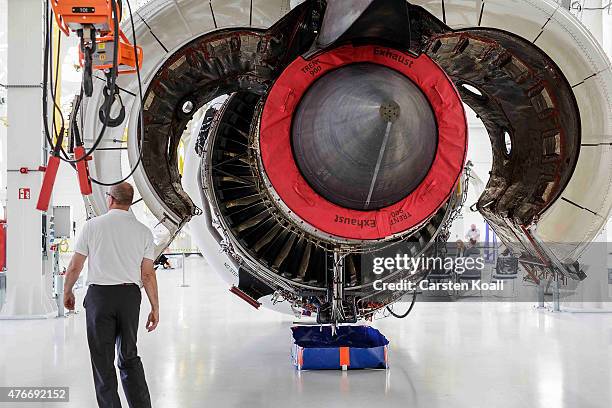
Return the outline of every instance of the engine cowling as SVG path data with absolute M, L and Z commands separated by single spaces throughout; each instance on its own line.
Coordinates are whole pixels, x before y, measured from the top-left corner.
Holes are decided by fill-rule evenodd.
M 321 311 L 340 288 L 349 318 L 367 317 L 402 294 L 376 294 L 371 285 L 374 277 L 365 265 L 385 246 L 409 242 L 412 256 L 431 249 L 461 201 L 461 175 L 466 147 L 465 119 L 459 98 L 476 110 L 488 129 L 494 153 L 493 175 L 478 207 L 499 235 L 519 253 L 533 251 L 534 222 L 545 240 L 575 242 L 553 253 L 571 263 L 601 226 L 600 219 L 571 204 L 582 187 L 573 180 L 589 171 L 598 185 L 582 206 L 599 215 L 609 213 L 611 170 L 594 164 L 608 160 L 606 149 L 583 151 L 580 141 L 596 144 L 612 134 L 611 110 L 597 113 L 586 108 L 590 103 L 611 108 L 605 91 L 612 89 L 612 74 L 599 47 L 588 40 L 588 32 L 547 1 L 536 12 L 530 2 L 517 2 L 509 15 L 507 1 L 488 1 L 486 9 L 469 12 L 449 1 L 443 14 L 428 2 L 378 1 L 353 3 L 355 13 L 338 13 L 339 2 L 329 2 L 329 9 L 319 8 L 320 2 L 306 1 L 278 20 L 275 13 L 282 9 L 282 2 L 261 0 L 253 15 L 240 21 L 240 12 L 213 3 L 209 9 L 193 2 L 177 2 L 187 20 L 211 15 L 211 26 L 194 35 L 169 30 L 166 37 L 143 34 L 142 42 L 149 65 L 145 67 L 144 134 L 130 138 L 130 159 L 135 162 L 142 142 L 144 162 L 134 179 L 147 205 L 170 232 L 169 238 L 188 223 L 214 268 L 229 277 L 243 295 L 257 302 L 274 295 L 286 297 L 294 307 Z M 196 111 L 219 95 L 231 95 L 206 133 L 199 156 L 192 152 L 182 179 L 176 165 L 176 150 L 185 127 Z M 171 9 L 158 2 L 141 14 L 153 34 L 176 26 Z M 139 102 L 134 99 L 136 83 L 124 79 L 126 105 L 132 103 L 129 134 L 136 135 Z M 111 175 L 118 161 L 97 157 L 93 171 Z M 566 217 L 581 219 L 571 231 L 556 231 L 553 224 Z M 569 60 L 559 57 L 549 45 L 577 49 Z M 102 212 L 104 199 L 93 198 L 95 212 Z M 509 153 L 504 139 L 510 137 L 512 149 Z M 598 116 L 581 122 L 588 112 Z M 439 157 L 445 158 L 440 169 L 435 163 Z M 254 28 L 253 20 L 269 29 Z M 108 133 L 108 142 L 117 135 Z

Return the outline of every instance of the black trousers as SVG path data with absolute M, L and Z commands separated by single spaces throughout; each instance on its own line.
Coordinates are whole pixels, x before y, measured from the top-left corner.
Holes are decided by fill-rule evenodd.
M 150 397 L 141 360 L 137 352 L 137 336 L 141 298 L 140 288 L 136 285 L 124 285 L 110 286 L 90 285 L 84 301 L 86 311 L 87 333 L 97 400 L 100 408 L 117 408 L 121 406 L 117 388 L 117 375 L 115 369 L 115 347 L 118 355 L 118 366 L 124 391 L 130 408 L 146 408 L 151 407 Z

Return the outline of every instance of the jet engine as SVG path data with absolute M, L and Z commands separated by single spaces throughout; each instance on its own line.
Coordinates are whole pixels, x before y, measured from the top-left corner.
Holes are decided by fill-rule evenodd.
M 133 177 L 142 199 L 168 231 L 167 239 L 158 246 L 160 253 L 183 227 L 188 225 L 210 265 L 229 280 L 232 291 L 254 306 L 283 300 L 297 313 L 315 313 L 319 323 L 353 322 L 371 316 L 405 294 L 375 291 L 371 259 L 390 248 L 398 248 L 414 257 L 437 251 L 448 238 L 448 229 L 464 203 L 470 167 L 465 165 L 468 139 L 464 102 L 479 115 L 490 136 L 494 164 L 477 208 L 511 252 L 529 264 L 529 278 L 535 281 L 547 275 L 579 280 L 586 278 L 575 262 L 606 221 L 611 206 L 612 74 L 609 60 L 585 28 L 553 1 L 391 0 L 309 0 L 293 6 L 282 0 L 189 1 L 153 1 L 139 9 L 134 42 L 144 49 L 142 101 L 135 78 L 120 78 L 121 96 L 126 108 L 130 166 L 138 165 Z M 99 178 L 121 176 L 121 157 L 111 149 L 96 154 L 90 171 Z M 177 164 L 180 139 L 198 110 L 207 109 L 204 122 L 188 148 L 188 158 L 182 175 Z M 100 125 L 95 116 L 104 97 L 101 80 L 83 109 L 84 134 L 93 134 Z M 103 191 L 99 188 L 88 201 L 91 214 L 105 212 Z M 101 147 L 113 147 L 126 128 L 122 125 L 108 131 Z M 399 270 L 382 278 L 389 281 L 422 279 L 423 275 Z M 211 109 L 211 102 L 227 96 L 221 104 Z

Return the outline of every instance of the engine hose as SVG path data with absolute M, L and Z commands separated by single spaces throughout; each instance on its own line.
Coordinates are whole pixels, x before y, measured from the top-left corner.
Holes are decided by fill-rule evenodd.
M 388 312 L 393 316 L 399 319 L 402 319 L 407 317 L 411 312 L 416 302 L 417 294 L 417 293 L 416 289 L 413 293 L 413 297 L 410 305 L 408 310 L 402 315 L 401 315 L 394 313 L 392 309 L 388 306 L 386 307 Z

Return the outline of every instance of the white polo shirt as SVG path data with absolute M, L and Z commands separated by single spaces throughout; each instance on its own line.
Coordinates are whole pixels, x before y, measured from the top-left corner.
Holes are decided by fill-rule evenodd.
M 129 283 L 135 283 L 142 287 L 141 272 L 141 264 L 144 258 L 155 260 L 155 246 L 152 234 L 148 227 L 138 221 L 131 212 L 117 209 L 113 209 L 104 215 L 89 220 L 85 225 L 76 243 L 75 252 L 88 257 L 88 274 L 87 285 L 93 284 L 102 285 L 115 285 Z
M 466 239 L 471 240 L 479 241 L 480 237 L 480 233 L 479 229 L 472 230 L 471 227 L 466 233 Z

